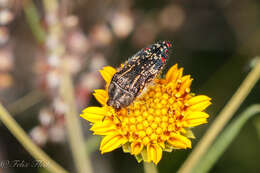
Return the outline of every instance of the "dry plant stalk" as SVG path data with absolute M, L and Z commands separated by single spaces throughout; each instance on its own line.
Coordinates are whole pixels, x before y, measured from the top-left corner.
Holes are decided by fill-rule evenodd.
M 214 140 L 225 126 L 232 117 L 242 103 L 255 85 L 258 80 L 260 77 L 260 59 L 258 56 L 256 59 L 257 61 L 254 67 L 240 86 L 236 92 L 232 97 L 230 100 L 219 114 L 209 129 L 198 144 L 197 145 L 188 158 L 181 167 L 178 172 L 181 173 L 190 173 L 200 159 L 208 149 Z

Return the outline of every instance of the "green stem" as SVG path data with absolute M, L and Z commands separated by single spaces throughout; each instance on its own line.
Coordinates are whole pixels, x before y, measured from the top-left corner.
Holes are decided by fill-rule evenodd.
M 46 153 L 33 143 L 26 133 L 17 123 L 6 110 L 2 105 L 1 103 L 0 106 L 0 119 L 3 123 L 10 131 L 23 146 L 35 159 L 35 160 L 39 160 L 43 163 L 46 164 L 46 169 L 50 171 L 50 172 L 61 173 L 67 173 L 67 171 L 65 170 L 47 155 Z
M 158 173 L 158 172 L 157 168 L 155 164 L 149 162 L 149 163 L 143 161 L 144 171 L 144 173 Z
M 214 140 L 218 135 L 227 123 L 232 117 L 242 103 L 250 92 L 258 80 L 260 76 L 260 58 L 256 58 L 257 61 L 254 67 L 240 86 L 239 88 L 227 104 L 219 114 L 205 134 L 201 140 L 197 145 L 188 158 L 184 163 L 179 170 L 179 173 L 190 173 L 201 158 L 208 149 Z
M 40 43 L 44 43 L 46 37 L 46 33 L 41 25 L 40 21 L 40 17 L 39 16 L 36 8 L 32 0 L 24 0 L 23 3 L 24 8 L 25 16 L 29 25 L 31 29 L 33 34 L 38 42 Z

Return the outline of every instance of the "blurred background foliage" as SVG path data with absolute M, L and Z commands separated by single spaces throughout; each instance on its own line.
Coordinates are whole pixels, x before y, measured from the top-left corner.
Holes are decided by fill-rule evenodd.
M 58 10 L 47 13 L 42 0 L 0 0 L 0 97 L 1 101 L 18 122 L 28 133 L 36 143 L 40 146 L 55 160 L 71 173 L 75 171 L 71 153 L 66 138 L 66 133 L 64 121 L 64 102 L 55 91 L 59 85 L 59 73 L 56 66 L 65 59 L 71 63 L 69 69 L 73 77 L 78 112 L 90 105 L 99 105 L 90 94 L 94 88 L 102 88 L 104 83 L 99 75 L 98 70 L 105 65 L 117 67 L 129 57 L 142 48 L 158 40 L 174 40 L 174 45 L 165 71 L 175 63 L 184 68 L 184 74 L 191 74 L 194 79 L 192 86 L 192 92 L 200 94 L 205 94 L 212 98 L 212 105 L 207 111 L 211 116 L 208 124 L 195 128 L 194 132 L 197 138 L 192 142 L 194 146 L 241 83 L 250 70 L 251 64 L 254 57 L 260 54 L 260 1 L 256 0 L 198 0 L 194 1 L 190 0 L 123 0 L 119 1 L 113 0 L 77 0 L 73 1 L 65 0 L 58 1 Z M 227 150 L 210 172 L 259 172 L 260 146 L 259 128 L 260 124 L 259 117 L 253 117 L 246 124 Z M 120 149 L 102 156 L 96 147 L 90 154 L 91 162 L 95 172 L 143 172 L 142 165 L 137 163 L 134 157 L 124 153 Z M 0 160 L 34 160 L 11 134 L 6 127 L 1 124 L 0 135 Z M 159 165 L 159 172 L 176 172 L 191 150 L 177 150 L 170 153 L 163 153 L 163 158 Z M 241 112 L 250 105 L 259 102 L 260 96 L 259 81 L 237 112 Z M 0 172 L 38 172 L 37 168 L 0 168 Z M 87 140 L 91 138 L 88 124 L 82 119 L 83 130 Z M 53 21 L 59 22 L 60 29 L 55 28 Z

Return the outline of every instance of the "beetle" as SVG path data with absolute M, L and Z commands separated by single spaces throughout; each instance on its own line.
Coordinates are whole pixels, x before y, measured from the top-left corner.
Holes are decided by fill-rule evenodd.
M 127 60 L 125 64 L 114 74 L 110 83 L 108 87 L 108 93 L 109 99 L 108 97 L 107 105 L 111 106 L 117 110 L 123 107 L 130 105 L 143 90 L 145 86 L 152 82 L 155 77 L 161 72 L 165 65 L 167 61 L 168 51 L 172 46 L 171 41 L 159 41 L 155 43 L 137 52 L 137 53 Z

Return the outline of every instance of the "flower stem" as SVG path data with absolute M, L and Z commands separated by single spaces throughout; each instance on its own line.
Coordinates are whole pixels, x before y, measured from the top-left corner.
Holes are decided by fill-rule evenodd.
M 0 105 L 0 119 L 3 123 L 17 139 L 23 146 L 35 159 L 35 160 L 39 160 L 43 163 L 46 164 L 46 170 L 47 168 L 50 172 L 61 173 L 67 173 L 67 171 L 59 165 L 46 154 L 46 153 L 33 143 L 26 133 L 17 123 L 1 104 Z
M 200 159 L 208 149 L 211 144 L 234 114 L 245 99 L 252 89 L 258 80 L 260 76 L 260 57 L 256 58 L 257 62 L 252 70 L 240 86 L 236 92 L 229 101 L 219 114 L 212 124 L 209 129 L 198 144 L 197 145 L 188 158 L 181 167 L 178 172 L 181 173 L 190 173 L 196 165 Z
M 144 173 L 158 173 L 158 171 L 156 165 L 152 163 L 148 163 L 143 161 L 144 171 Z

